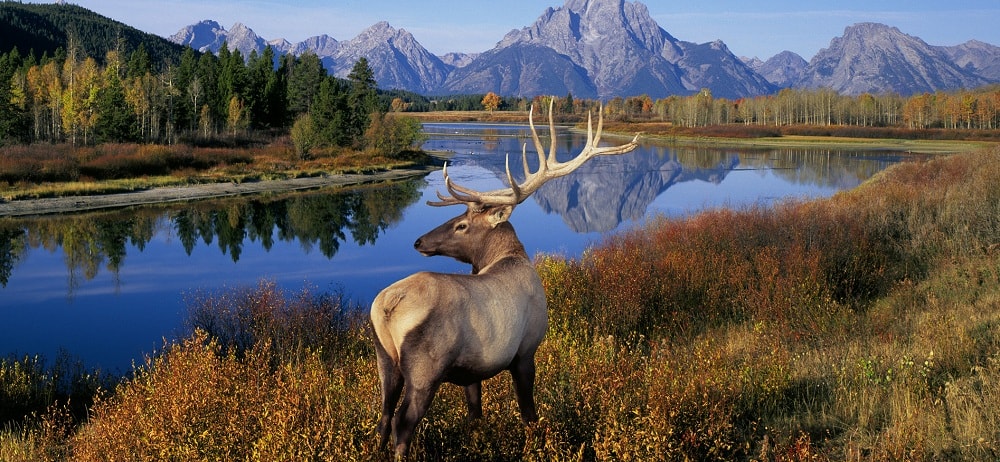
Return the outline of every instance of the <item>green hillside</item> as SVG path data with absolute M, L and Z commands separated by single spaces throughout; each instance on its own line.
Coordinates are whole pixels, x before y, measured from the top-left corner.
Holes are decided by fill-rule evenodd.
M 153 34 L 149 34 L 76 5 L 64 4 L 33 4 L 5 1 L 0 3 L 0 53 L 6 53 L 15 48 L 24 56 L 32 49 L 37 58 L 46 52 L 50 57 L 60 48 L 65 49 L 71 36 L 75 37 L 83 54 L 102 61 L 107 51 L 118 47 L 125 53 L 139 48 L 140 44 L 145 48 L 154 66 L 168 61 L 179 62 L 183 47 Z

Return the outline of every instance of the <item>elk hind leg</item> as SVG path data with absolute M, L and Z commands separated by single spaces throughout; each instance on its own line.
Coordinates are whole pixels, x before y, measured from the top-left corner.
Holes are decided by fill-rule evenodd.
M 395 410 L 403 389 L 404 380 L 400 369 L 391 359 L 380 343 L 375 341 L 376 353 L 382 400 L 381 416 L 377 428 L 381 446 L 384 447 L 388 442 L 391 430 L 391 425 Z
M 400 408 L 393 421 L 393 430 L 395 442 L 395 450 L 397 459 L 406 458 L 411 439 L 417 426 L 428 410 L 439 385 L 438 383 L 428 384 L 416 384 L 410 381 L 406 387 Z
M 464 387 L 465 396 L 469 414 L 469 419 L 473 420 L 481 418 L 483 414 L 482 405 L 482 382 L 476 382 Z

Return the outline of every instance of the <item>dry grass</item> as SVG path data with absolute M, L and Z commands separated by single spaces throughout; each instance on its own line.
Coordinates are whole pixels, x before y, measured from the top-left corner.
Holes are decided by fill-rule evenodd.
M 994 460 L 1000 456 L 1000 166 L 1000 151 L 992 150 L 894 166 L 858 188 L 825 200 L 738 211 L 710 211 L 688 219 L 662 219 L 602 243 L 577 260 L 543 255 L 536 262 L 549 296 L 551 328 L 537 355 L 539 424 L 521 426 L 508 376 L 502 375 L 484 384 L 486 417 L 468 424 L 459 387 L 443 387 L 412 445 L 415 460 Z M 340 334 L 290 349 L 272 335 L 257 335 L 240 350 L 230 348 L 202 330 L 174 343 L 93 407 L 88 421 L 61 440 L 42 424 L 0 437 L 0 450 L 61 454 L 72 460 L 381 460 L 389 457 L 376 446 L 377 380 L 365 324 L 333 323 Z M 201 301 L 227 300 L 206 313 L 256 312 L 244 326 L 267 326 L 280 317 L 260 313 L 300 312 L 313 297 L 286 294 L 264 283 L 249 291 L 213 295 Z M 314 324 L 324 333 L 332 322 L 321 316 L 295 326 Z M 283 333 L 276 338 L 313 338 Z
M 329 174 L 377 171 L 414 165 L 422 160 L 418 156 L 390 158 L 369 153 L 337 148 L 315 153 L 310 159 L 298 159 L 286 137 L 277 139 L 269 144 L 255 147 L 210 147 L 116 144 L 74 148 L 68 145 L 41 145 L 0 147 L 0 200 L 117 193 L 154 187 L 217 182 L 238 182 L 295 178 Z

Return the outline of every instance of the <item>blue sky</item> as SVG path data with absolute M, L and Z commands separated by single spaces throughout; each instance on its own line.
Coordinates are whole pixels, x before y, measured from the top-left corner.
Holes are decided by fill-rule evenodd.
M 79 5 L 148 32 L 167 37 L 188 25 L 207 19 L 217 20 L 226 29 L 241 21 L 265 39 L 284 38 L 294 43 L 316 35 L 326 34 L 338 40 L 349 40 L 377 21 L 386 20 L 394 27 L 405 29 L 432 53 L 441 54 L 452 51 L 479 52 L 491 49 L 508 31 L 531 25 L 546 8 L 562 6 L 563 0 L 508 0 L 494 1 L 454 0 L 430 2 L 407 0 L 316 0 L 283 1 L 270 0 L 68 0 Z M 1000 0 L 841 0 L 834 2 L 804 2 L 800 0 L 779 0 L 748 2 L 744 0 L 648 0 L 644 2 L 660 26 L 679 40 L 701 43 L 722 39 L 736 55 L 765 59 L 784 50 L 794 51 L 808 60 L 851 24 L 868 21 L 884 23 L 921 38 L 931 45 L 956 45 L 974 38 L 1000 47 Z

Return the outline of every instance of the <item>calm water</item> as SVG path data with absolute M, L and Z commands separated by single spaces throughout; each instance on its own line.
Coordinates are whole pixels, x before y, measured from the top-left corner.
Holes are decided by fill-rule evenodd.
M 187 204 L 24 219 L 0 218 L 0 354 L 39 354 L 51 359 L 62 350 L 92 366 L 122 372 L 182 332 L 186 298 L 195 293 L 256 284 L 261 279 L 273 280 L 291 294 L 307 286 L 323 291 L 339 290 L 366 306 L 384 286 L 418 270 L 469 272 L 469 268 L 444 257 L 424 258 L 411 248 L 415 238 L 462 211 L 461 207 L 432 207 L 425 205 L 444 184 L 440 171 L 423 177 L 389 186 L 359 188 L 345 192 L 317 191 L 205 201 Z M 645 143 L 631 154 L 594 159 L 572 175 L 550 182 L 516 210 L 511 220 L 530 254 L 541 252 L 575 256 L 610 232 L 632 227 L 655 215 L 680 216 L 710 207 L 771 203 L 788 197 L 823 197 L 854 186 L 903 157 L 900 153 L 820 150 L 735 150 L 675 148 Z M 430 136 L 423 148 L 453 152 L 448 171 L 457 183 L 482 190 L 501 188 L 505 154 L 519 157 L 527 129 L 521 126 L 470 124 L 426 124 Z M 557 138 L 561 160 L 580 150 L 584 137 L 566 134 Z

